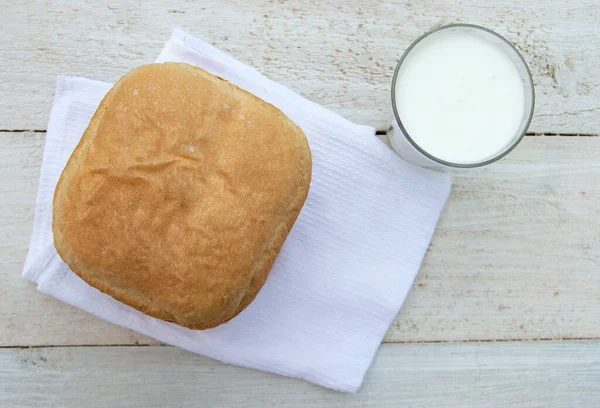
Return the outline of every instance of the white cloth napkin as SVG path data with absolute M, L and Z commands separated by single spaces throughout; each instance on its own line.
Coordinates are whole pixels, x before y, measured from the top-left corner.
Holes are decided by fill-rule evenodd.
M 129 328 L 169 344 L 228 363 L 304 379 L 339 391 L 354 392 L 358 389 L 380 343 L 403 302 L 419 268 L 450 190 L 450 176 L 409 165 L 401 160 L 375 136 L 373 128 L 357 125 L 304 98 L 211 46 L 176 29 L 157 61 L 182 61 L 196 65 L 241 87 L 278 107 L 302 128 L 307 135 L 313 156 L 313 177 L 307 201 L 283 247 L 262 290 L 251 305 L 233 320 L 214 329 L 194 331 L 144 315 L 89 286 L 68 269 L 54 250 L 51 228 L 52 199 L 55 185 L 67 160 L 110 84 L 74 77 L 59 77 L 48 127 L 31 243 L 22 276 L 37 283 L 38 290 L 116 324 Z

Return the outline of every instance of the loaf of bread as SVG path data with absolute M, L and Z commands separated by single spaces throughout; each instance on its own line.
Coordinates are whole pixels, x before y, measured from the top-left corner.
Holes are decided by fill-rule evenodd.
M 90 285 L 145 314 L 193 329 L 211 328 L 232 319 L 252 302 L 264 283 L 273 263 L 307 196 L 311 177 L 311 153 L 303 131 L 277 108 L 225 81 L 196 67 L 181 63 L 165 63 L 142 66 L 125 75 L 105 96 L 63 171 L 56 187 L 53 204 L 53 232 L 56 249 L 69 268 Z

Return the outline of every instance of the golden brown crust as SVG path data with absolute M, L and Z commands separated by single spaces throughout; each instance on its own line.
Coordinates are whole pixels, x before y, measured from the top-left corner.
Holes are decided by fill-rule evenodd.
M 253 300 L 265 281 L 275 259 L 302 207 L 309 189 L 312 163 L 308 144 L 302 130 L 275 107 L 225 81 L 191 65 L 175 63 L 141 66 L 122 78 L 105 96 L 63 171 L 56 188 L 53 206 L 53 230 L 56 249 L 71 270 L 92 286 L 122 302 L 152 316 L 194 329 L 204 329 L 216 326 L 236 316 Z

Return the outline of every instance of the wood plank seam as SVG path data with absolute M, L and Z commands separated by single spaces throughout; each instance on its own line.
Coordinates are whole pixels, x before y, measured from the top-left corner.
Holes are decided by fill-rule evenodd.
M 385 340 L 380 344 L 388 344 L 409 345 L 414 344 L 418 345 L 437 344 L 467 344 L 490 343 L 522 343 L 545 342 L 583 341 L 593 341 L 600 340 L 600 337 L 567 337 L 565 338 L 549 338 L 529 339 L 525 338 L 521 339 L 507 339 L 457 340 L 437 340 L 415 341 L 389 341 Z M 108 343 L 106 344 L 84 344 L 30 345 L 22 345 L 0 346 L 0 349 L 31 349 L 86 347 L 92 348 L 97 347 L 172 347 L 171 345 L 163 343 L 152 344 L 146 343 L 118 343 L 112 344 Z
M 40 133 L 44 133 L 47 131 L 44 129 L 0 129 L 0 132 L 7 133 L 23 133 L 27 132 Z
M 600 134 L 590 133 L 565 133 L 543 132 L 527 132 L 525 136 L 548 136 L 552 137 L 556 136 L 575 137 L 596 137 L 600 136 Z M 23 133 L 27 132 L 40 133 L 44 133 L 48 130 L 44 129 L 0 129 L 0 133 Z M 376 136 L 383 136 L 387 135 L 388 131 L 384 129 L 376 129 Z
M 561 136 L 570 137 L 598 137 L 599 135 L 600 134 L 588 133 L 560 133 L 544 132 L 540 133 L 536 132 L 528 132 L 527 131 L 526 136 L 535 136 L 542 137 L 540 136 L 551 137 Z

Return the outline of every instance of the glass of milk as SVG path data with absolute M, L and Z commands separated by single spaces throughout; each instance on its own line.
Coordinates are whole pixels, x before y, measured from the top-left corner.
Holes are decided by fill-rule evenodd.
M 389 136 L 391 146 L 400 156 L 413 163 L 425 166 L 443 165 L 457 167 L 475 167 L 489 164 L 508 154 L 520 141 L 525 134 L 533 116 L 535 96 L 532 78 L 526 63 L 514 46 L 499 34 L 482 27 L 466 24 L 455 24 L 436 29 L 420 37 L 405 52 L 397 65 L 392 82 L 392 101 L 394 116 Z

